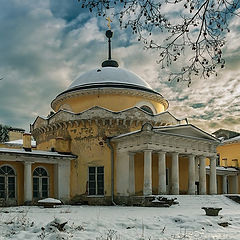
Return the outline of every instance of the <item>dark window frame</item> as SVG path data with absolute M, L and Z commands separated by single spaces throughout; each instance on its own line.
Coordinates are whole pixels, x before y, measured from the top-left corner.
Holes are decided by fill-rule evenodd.
M 104 166 L 89 166 L 88 169 L 88 195 L 91 196 L 104 196 Z
M 49 194 L 50 184 L 48 171 L 44 167 L 40 166 L 39 166 L 35 168 L 33 172 L 33 190 L 32 188 L 33 194 L 33 199 L 49 198 Z M 48 187 L 44 190 L 43 191 L 43 187 L 46 187 L 44 186 Z M 46 180 L 46 184 L 42 183 Z
M 153 115 L 154 114 L 152 109 L 150 109 L 152 108 L 146 105 L 143 105 L 139 108 L 142 110 Z
M 17 192 L 16 186 L 17 188 L 16 179 L 16 173 L 14 169 L 11 165 L 4 165 L 0 166 L 0 179 L 4 180 L 1 182 L 0 180 L 0 199 L 7 199 L 5 200 L 12 199 L 16 199 L 16 190 Z

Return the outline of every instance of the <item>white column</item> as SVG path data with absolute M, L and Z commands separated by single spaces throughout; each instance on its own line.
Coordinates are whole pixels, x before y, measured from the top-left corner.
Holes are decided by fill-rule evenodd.
M 217 186 L 216 171 L 216 157 L 211 157 L 210 160 L 210 194 L 217 194 Z
M 144 150 L 144 182 L 143 191 L 143 195 L 151 195 L 152 193 L 152 150 Z
M 24 162 L 24 202 L 32 202 L 32 194 L 33 190 L 32 185 L 32 163 L 30 162 Z
M 206 193 L 206 158 L 204 156 L 200 156 L 199 159 L 200 164 L 199 173 L 199 191 L 200 195 L 205 195 Z
M 238 175 L 234 175 L 236 176 L 232 176 L 232 193 L 236 194 L 237 192 L 238 194 Z
M 57 189 L 58 199 L 62 200 L 64 202 L 69 201 L 70 197 L 70 161 L 66 161 L 57 164 Z
M 134 163 L 134 155 L 136 154 L 129 152 L 129 193 L 130 195 L 134 195 L 135 193 L 135 174 L 134 170 L 135 172 Z
M 166 152 L 164 152 L 160 151 L 162 152 L 158 152 L 158 193 L 161 194 L 166 194 Z
M 222 182 L 223 186 L 222 184 L 223 187 L 222 192 L 223 190 L 223 194 L 227 194 L 228 193 L 227 190 L 227 175 L 223 175 L 222 178 Z
M 189 155 L 188 164 L 189 164 L 188 167 L 188 194 L 190 195 L 194 195 L 195 193 L 195 156 L 193 155 Z
M 173 153 L 172 154 L 172 168 L 171 185 L 171 194 L 178 195 L 179 193 L 179 161 L 178 156 L 179 154 L 175 152 Z

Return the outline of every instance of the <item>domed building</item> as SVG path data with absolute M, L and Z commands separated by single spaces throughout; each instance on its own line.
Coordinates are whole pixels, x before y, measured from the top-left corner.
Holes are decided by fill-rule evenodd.
M 30 135 L 24 134 L 24 145 L 25 153 L 20 157 L 22 162 L 14 165 L 15 169 L 20 172 L 21 177 L 17 181 L 24 186 L 15 196 L 20 196 L 17 203 L 30 202 L 45 197 L 54 197 L 66 202 L 96 204 L 110 204 L 114 203 L 134 204 L 140 196 L 146 196 L 154 194 L 217 194 L 221 184 L 217 185 L 217 180 L 222 178 L 221 174 L 217 175 L 216 161 L 217 157 L 216 148 L 219 143 L 218 139 L 196 127 L 178 119 L 168 112 L 168 101 L 159 93 L 152 89 L 147 82 L 135 74 L 119 67 L 117 62 L 111 59 L 111 54 L 108 60 L 104 61 L 100 67 L 80 75 L 66 90 L 61 93 L 52 101 L 51 106 L 54 111 L 48 118 L 38 117 L 31 126 L 31 133 L 36 141 L 36 150 L 31 150 Z M 232 176 L 231 192 L 238 192 L 238 183 L 237 172 L 229 169 L 228 174 Z

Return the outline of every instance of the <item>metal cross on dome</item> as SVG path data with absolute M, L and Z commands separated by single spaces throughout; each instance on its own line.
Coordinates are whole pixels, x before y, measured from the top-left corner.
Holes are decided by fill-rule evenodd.
M 106 20 L 108 21 L 107 27 L 108 26 L 109 29 L 111 29 L 111 25 L 110 25 L 112 21 L 109 16 L 108 18 L 107 16 Z

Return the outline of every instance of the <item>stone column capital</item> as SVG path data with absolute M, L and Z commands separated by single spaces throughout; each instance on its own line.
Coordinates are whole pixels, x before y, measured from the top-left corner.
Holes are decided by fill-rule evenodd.
M 170 153 L 174 156 L 178 156 L 179 154 L 179 152 L 172 152 Z
M 144 149 L 143 152 L 152 152 L 154 150 L 150 149 Z
M 198 157 L 194 154 L 191 153 L 187 155 L 190 157 L 196 157 L 194 158 Z
M 29 161 L 24 161 L 24 165 L 32 165 L 34 163 Z
M 129 156 L 130 156 L 134 157 L 136 153 L 134 152 L 129 152 L 131 151 L 128 152 Z
M 206 156 L 200 155 L 198 157 L 200 161 L 203 160 L 207 159 L 206 158 Z
M 194 160 L 196 159 L 196 155 L 192 154 L 189 154 L 188 157 L 189 159 Z
M 157 154 L 166 154 L 168 152 L 164 151 L 160 150 L 161 151 L 157 151 Z

